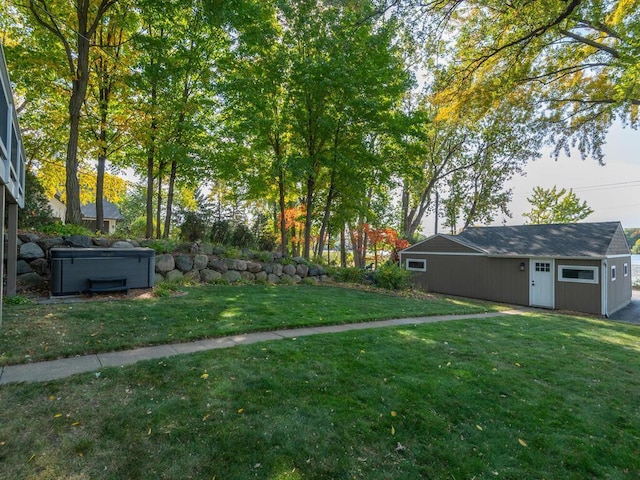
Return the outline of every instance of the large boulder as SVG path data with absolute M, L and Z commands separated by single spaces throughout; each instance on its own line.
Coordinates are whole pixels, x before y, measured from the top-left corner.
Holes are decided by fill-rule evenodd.
M 37 234 L 31 233 L 21 233 L 19 234 L 18 235 L 18 239 L 24 243 L 28 243 L 33 242 L 31 243 L 36 243 L 40 238 Z
M 259 272 L 262 270 L 262 266 L 260 263 L 254 262 L 247 262 L 246 265 L 247 265 L 247 269 L 250 273 L 254 273 L 254 274 Z
M 44 258 L 38 258 L 30 262 L 30 266 L 35 272 L 44 277 L 50 275 L 50 266 L 48 261 Z
M 179 270 L 183 272 L 187 272 L 192 270 L 194 263 L 193 258 L 188 255 L 184 254 L 174 254 L 175 267 Z
M 33 270 L 29 263 L 24 260 L 18 260 L 17 263 L 17 275 L 20 275 L 33 272 Z
M 155 257 L 155 271 L 161 273 L 165 273 L 171 271 L 175 269 L 175 262 L 174 257 L 170 254 L 162 254 Z
M 40 287 L 45 284 L 45 280 L 41 276 L 34 272 L 30 272 L 32 273 L 27 273 L 17 276 L 17 280 L 19 283 L 33 287 Z
M 216 259 L 210 259 L 208 263 L 208 268 L 212 269 L 223 274 L 227 272 L 229 269 L 227 264 L 224 260 Z
M 33 242 L 28 242 L 22 244 L 19 248 L 19 258 L 25 260 L 31 260 L 39 258 L 44 258 L 45 254 L 42 248 L 37 244 Z
M 61 246 L 65 244 L 65 242 L 63 238 L 59 236 L 54 236 L 52 237 L 44 237 L 39 239 L 36 243 L 46 252 L 54 247 Z
M 166 273 L 165 277 L 166 281 L 174 281 L 182 278 L 185 275 L 180 271 L 176 269 L 175 269 Z
M 252 273 L 248 271 L 242 271 L 241 273 L 240 271 L 241 278 L 246 281 L 254 281 L 255 279 L 255 275 Z
M 200 273 L 198 270 L 191 270 L 185 273 L 184 272 L 184 277 L 194 282 L 198 282 L 198 284 L 201 280 Z
M 204 269 L 200 271 L 200 277 L 202 282 L 208 283 L 212 283 L 222 278 L 222 274 L 219 272 L 214 270 L 208 269 Z
M 133 248 L 134 246 L 135 245 L 131 242 L 122 240 L 121 240 L 114 242 L 111 246 L 111 248 Z
M 199 271 L 204 269 L 207 268 L 208 263 L 209 259 L 207 255 L 203 254 L 196 254 L 193 258 L 193 269 Z
M 271 265 L 272 271 L 273 274 L 279 277 L 283 274 L 283 267 L 282 265 L 278 263 L 275 263 Z
M 268 277 L 268 276 L 267 272 L 263 271 L 258 271 L 260 272 L 255 273 L 255 280 L 258 281 L 262 282 L 267 281 Z
M 270 274 L 268 274 L 267 279 L 268 282 L 274 284 L 278 284 L 280 281 L 280 277 L 272 273 Z
M 301 278 L 305 278 L 307 275 L 309 271 L 309 267 L 305 264 L 298 264 L 296 267 L 296 272 Z
M 242 278 L 239 271 L 234 270 L 230 270 L 225 273 L 224 273 L 222 277 L 226 280 L 231 283 L 238 282 Z
M 112 242 L 109 238 L 103 237 L 94 237 L 93 240 L 94 245 L 101 248 L 108 248 L 111 246 L 111 242 Z
M 81 248 L 89 248 L 93 246 L 93 242 L 92 238 L 86 235 L 72 235 L 64 238 L 67 245 L 74 247 Z
M 288 264 L 283 266 L 283 274 L 285 274 L 291 276 L 295 275 L 296 273 L 296 266 L 295 266 L 291 264 Z

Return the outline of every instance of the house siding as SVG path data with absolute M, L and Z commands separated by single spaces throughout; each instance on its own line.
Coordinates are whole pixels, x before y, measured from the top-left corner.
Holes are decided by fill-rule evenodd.
M 607 260 L 607 310 L 606 314 L 611 315 L 631 302 L 632 290 L 631 256 L 626 257 L 612 258 Z M 616 266 L 616 281 L 611 281 L 611 267 Z M 628 266 L 628 275 L 624 277 L 624 266 L 625 262 Z
M 629 246 L 625 237 L 623 227 L 619 225 L 612 239 L 607 251 L 607 255 L 629 255 L 630 253 Z
M 479 253 L 478 251 L 442 236 L 436 236 L 416 244 L 404 250 L 402 254 L 406 254 L 414 252 L 424 252 L 447 253 Z
M 513 259 L 491 258 L 483 256 L 468 256 L 421 254 L 409 254 L 403 253 L 403 262 L 406 258 L 417 259 L 426 259 L 427 265 L 427 272 L 412 272 L 412 282 L 414 286 L 432 292 L 523 305 L 528 304 L 528 271 L 520 271 L 520 264 L 525 259 Z
M 555 309 L 583 312 L 598 315 L 602 314 L 602 295 L 601 291 L 602 285 L 601 262 L 598 260 L 590 260 L 586 261 L 557 259 L 555 263 L 556 266 L 554 274 L 555 282 Z M 598 267 L 598 283 L 594 284 L 559 281 L 558 266 L 585 266 Z

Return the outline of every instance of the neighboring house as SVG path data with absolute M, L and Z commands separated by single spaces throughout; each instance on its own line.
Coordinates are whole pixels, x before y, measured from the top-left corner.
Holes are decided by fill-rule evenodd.
M 66 217 L 66 205 L 62 202 L 60 194 L 56 192 L 56 195 L 48 200 L 48 203 L 53 217 L 59 219 L 64 225 Z
M 400 252 L 400 262 L 406 269 L 414 272 L 414 283 L 427 291 L 522 305 L 576 311 L 599 315 L 608 316 L 630 303 L 632 292 L 630 251 L 621 224 L 617 222 L 468 228 L 458 235 L 435 235 Z
M 124 218 L 116 205 L 103 199 L 103 219 L 104 231 L 111 233 L 115 233 L 117 221 L 123 220 Z M 86 227 L 93 231 L 96 231 L 100 229 L 96 226 L 96 203 L 90 203 L 81 207 L 82 221 Z

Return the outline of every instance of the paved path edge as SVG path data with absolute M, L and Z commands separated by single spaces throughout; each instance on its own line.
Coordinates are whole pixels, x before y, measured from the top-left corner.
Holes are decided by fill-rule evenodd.
M 527 309 L 513 309 L 504 311 L 478 314 L 433 316 L 395 319 L 346 324 L 296 328 L 265 332 L 248 333 L 175 344 L 165 344 L 122 351 L 110 352 L 67 358 L 57 360 L 5 366 L 0 369 L 0 385 L 15 383 L 29 383 L 44 382 L 68 377 L 75 374 L 98 371 L 104 367 L 122 366 L 129 365 L 142 361 L 225 348 L 253 343 L 322 334 L 407 325 L 415 325 L 447 321 L 469 319 L 483 319 L 524 313 Z

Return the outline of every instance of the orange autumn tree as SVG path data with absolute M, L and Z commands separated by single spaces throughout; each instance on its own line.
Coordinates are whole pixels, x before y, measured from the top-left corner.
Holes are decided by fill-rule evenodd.
M 294 256 L 298 255 L 300 251 L 300 246 L 301 240 L 300 234 L 303 230 L 304 226 L 305 210 L 304 204 L 286 208 L 284 212 L 285 228 L 289 233 L 291 245 L 291 251 Z M 281 214 L 279 214 L 279 223 L 281 218 Z
M 391 260 L 395 263 L 397 260 L 394 255 L 399 251 L 409 246 L 409 242 L 405 239 L 399 237 L 397 231 L 391 228 L 373 228 L 368 224 L 363 224 L 364 230 L 369 241 L 373 248 L 374 254 L 374 264 L 376 269 L 378 266 L 378 253 L 382 254 L 386 251 L 389 251 L 391 255 Z

